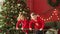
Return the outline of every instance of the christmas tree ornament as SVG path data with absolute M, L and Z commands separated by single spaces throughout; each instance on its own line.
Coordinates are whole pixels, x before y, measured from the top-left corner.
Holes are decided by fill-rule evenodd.
M 5 25 L 3 23 L 1 26 L 0 24 L 0 28 L 1 28 Z
M 9 4 L 9 2 L 6 3 Z
M 4 20 L 0 20 L 0 22 L 2 21 Z
M 13 21 L 13 19 L 10 20 Z
M 7 34 L 5 32 L 2 34 Z
M 4 7 L 3 10 L 6 10 L 7 8 L 8 7 Z
M 16 6 L 15 9 L 17 9 Z
M 12 9 L 11 12 L 13 12 Z
M 20 6 L 22 4 L 17 4 L 17 6 Z
M 22 9 L 19 10 L 22 11 Z
M 13 24 L 15 22 L 10 22 Z
M 13 3 L 15 3 L 14 0 Z
M 0 30 L 1 33 L 3 31 L 1 30 Z
M 13 26 L 13 29 L 15 29 L 15 26 Z
M 13 18 L 16 18 L 16 16 L 13 16 Z
M 9 18 L 10 17 L 6 18 L 9 19 Z
M 27 12 L 23 11 L 24 14 Z
M 5 18 L 8 18 L 8 16 L 5 16 Z
M 5 23 L 4 23 L 5 25 L 7 24 Z
M 10 7 L 13 8 L 13 6 Z
M 14 25 L 15 25 L 15 23 L 11 23 Z
M 6 4 L 3 5 L 6 7 Z
M 18 11 L 15 11 L 16 14 Z

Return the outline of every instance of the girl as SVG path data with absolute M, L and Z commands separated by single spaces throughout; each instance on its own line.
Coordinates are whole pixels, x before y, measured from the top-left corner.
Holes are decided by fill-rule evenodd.
M 26 14 L 24 14 L 21 12 L 20 12 L 18 17 L 17 20 L 16 29 L 18 30 L 19 25 L 22 24 L 22 28 L 21 28 L 24 33 L 25 31 L 25 34 L 29 34 L 28 33 L 29 24 L 27 19 L 25 15 Z
M 35 33 L 33 34 L 43 34 L 42 29 L 43 31 L 44 25 L 44 21 L 40 19 L 40 17 L 33 13 L 31 13 L 31 19 L 29 25 L 29 29 L 32 30 L 32 28 L 35 29 L 34 31 Z M 32 27 L 32 26 L 33 26 L 34 27 Z

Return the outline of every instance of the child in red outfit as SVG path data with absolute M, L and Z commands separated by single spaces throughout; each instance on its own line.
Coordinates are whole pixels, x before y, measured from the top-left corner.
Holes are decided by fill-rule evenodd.
M 22 24 L 22 28 L 21 28 L 24 33 L 25 31 L 25 34 L 28 34 L 28 30 L 29 26 L 28 27 L 29 24 L 27 19 L 23 13 L 22 15 L 21 11 L 17 19 L 16 29 L 18 30 L 19 25 Z
M 29 29 L 32 30 L 32 28 L 35 29 L 34 32 L 35 30 L 35 34 L 43 34 L 42 29 L 43 31 L 44 25 L 44 21 L 40 19 L 40 17 L 33 13 L 31 13 L 31 19 L 29 25 Z M 32 27 L 32 26 L 33 26 L 34 27 Z

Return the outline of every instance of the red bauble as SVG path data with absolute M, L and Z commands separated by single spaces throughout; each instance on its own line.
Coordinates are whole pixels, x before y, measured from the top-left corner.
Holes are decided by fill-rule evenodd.
M 13 18 L 18 18 L 15 16 L 13 16 Z
M 4 23 L 7 25 L 10 25 L 10 23 L 8 22 Z
M 20 0 L 17 0 L 17 3 L 20 3 Z
M 1 30 L 0 30 L 1 33 L 3 31 Z
M 8 16 L 5 16 L 6 19 Z
M 5 33 L 8 34 L 8 32 Z

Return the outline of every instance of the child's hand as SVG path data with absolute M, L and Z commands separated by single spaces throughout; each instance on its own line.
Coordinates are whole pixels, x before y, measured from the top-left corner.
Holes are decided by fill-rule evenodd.
M 16 28 L 17 31 L 19 28 Z
M 32 31 L 32 28 L 29 28 L 30 31 Z
M 22 30 L 24 29 L 22 28 L 21 28 Z
M 44 30 L 42 29 L 41 27 L 40 31 Z

